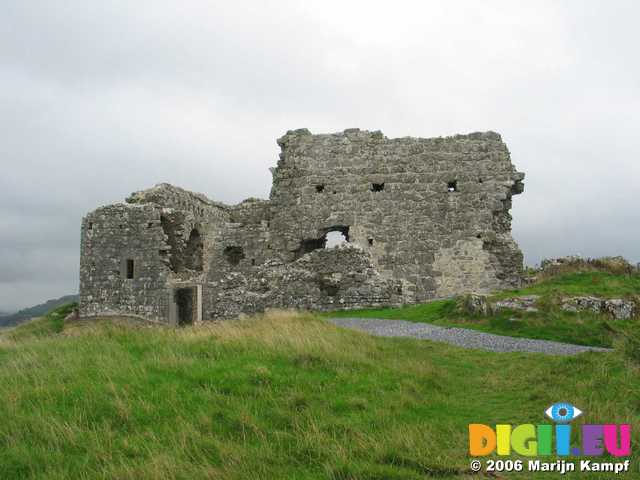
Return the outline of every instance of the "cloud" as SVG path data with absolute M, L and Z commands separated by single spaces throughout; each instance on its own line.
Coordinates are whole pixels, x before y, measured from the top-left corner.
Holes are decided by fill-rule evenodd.
M 250 196 L 267 197 L 270 187 L 269 167 L 275 164 L 279 150 L 274 140 L 291 128 L 307 127 L 315 133 L 339 131 L 349 127 L 380 129 L 388 136 L 433 136 L 492 129 L 502 133 L 518 169 L 527 173 L 525 194 L 514 198 L 514 234 L 530 264 L 543 257 L 576 253 L 587 255 L 621 254 L 640 262 L 640 227 L 636 204 L 640 143 L 640 66 L 633 60 L 638 39 L 634 23 L 640 12 L 637 2 L 617 2 L 615 9 L 594 1 L 539 2 L 473 1 L 411 2 L 229 2 L 105 1 L 96 3 L 71 0 L 63 3 L 6 1 L 3 7 L 0 76 L 0 140 L 3 170 L 0 181 L 0 309 L 16 308 L 77 290 L 80 218 L 97 206 L 122 200 L 129 193 L 165 180 L 231 204 Z

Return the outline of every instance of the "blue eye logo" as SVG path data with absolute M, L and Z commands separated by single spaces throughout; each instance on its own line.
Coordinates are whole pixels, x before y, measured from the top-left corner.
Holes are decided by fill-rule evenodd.
M 558 402 L 549 407 L 545 412 L 548 417 L 556 423 L 565 424 L 570 422 L 579 416 L 583 413 L 580 409 L 567 402 Z

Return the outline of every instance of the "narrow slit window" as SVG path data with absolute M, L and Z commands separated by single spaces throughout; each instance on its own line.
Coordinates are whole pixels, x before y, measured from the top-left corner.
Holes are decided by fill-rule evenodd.
M 126 262 L 126 278 L 129 279 L 133 279 L 134 277 L 134 260 L 132 259 L 127 259 Z
M 455 180 L 453 181 L 448 182 L 448 188 L 447 186 L 448 192 L 457 192 L 458 190 L 457 180 L 456 182 Z
M 93 229 L 93 222 L 89 222 L 88 225 L 88 229 L 91 230 Z

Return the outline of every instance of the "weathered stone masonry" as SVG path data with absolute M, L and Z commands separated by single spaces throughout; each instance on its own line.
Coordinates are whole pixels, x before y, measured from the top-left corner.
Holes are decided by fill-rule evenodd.
M 470 291 L 483 292 L 520 285 L 522 270 L 522 255 L 511 236 L 511 195 L 522 193 L 524 174 L 514 170 L 508 150 L 498 134 L 489 132 L 430 139 L 407 138 L 389 139 L 380 133 L 351 129 L 338 134 L 314 135 L 304 129 L 289 132 L 278 140 L 282 152 L 273 173 L 273 184 L 269 200 L 249 199 L 233 207 L 214 202 L 203 196 L 164 183 L 131 195 L 124 203 L 102 207 L 88 214 L 82 222 L 80 285 L 80 313 L 84 316 L 111 314 L 134 315 L 158 322 L 187 323 L 230 317 L 274 307 L 325 310 L 414 303 Z M 328 232 L 340 232 L 349 242 L 334 248 L 325 248 Z

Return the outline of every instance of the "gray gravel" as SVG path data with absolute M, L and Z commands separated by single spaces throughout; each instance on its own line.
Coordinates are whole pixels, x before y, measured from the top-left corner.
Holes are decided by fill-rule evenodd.
M 442 327 L 424 323 L 418 323 L 401 320 L 393 320 L 366 318 L 330 318 L 329 321 L 338 326 L 363 331 L 375 336 L 394 337 L 408 337 L 442 342 L 466 348 L 479 349 L 500 352 L 531 352 L 555 355 L 572 355 L 588 351 L 610 351 L 610 349 L 575 345 L 551 341 L 511 337 L 486 333 L 469 329 Z

